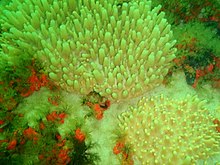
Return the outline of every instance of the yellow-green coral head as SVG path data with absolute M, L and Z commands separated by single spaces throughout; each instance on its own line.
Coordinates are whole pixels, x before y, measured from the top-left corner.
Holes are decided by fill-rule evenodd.
M 2 42 L 1 45 L 4 52 L 11 55 L 18 55 L 21 53 L 27 53 L 42 61 L 44 67 L 50 78 L 63 88 L 69 91 L 83 94 L 87 94 L 94 90 L 102 95 L 116 100 L 120 100 L 138 96 L 160 84 L 170 68 L 172 60 L 177 49 L 173 48 L 175 42 L 171 28 L 164 16 L 164 12 L 160 12 L 161 5 L 152 9 L 151 5 L 151 1 L 143 0 L 132 0 L 124 2 L 118 2 L 114 0 L 64 0 L 60 1 L 56 0 L 11 0 L 10 4 L 1 7 L 2 11 L 0 18 L 3 33 L 1 37 Z
M 213 122 L 214 118 L 208 112 L 204 105 L 205 102 L 198 99 L 198 97 L 190 95 L 183 99 L 174 100 L 169 98 L 165 98 L 164 96 L 148 98 L 143 98 L 138 102 L 137 106 L 131 108 L 131 110 L 123 113 L 119 116 L 119 126 L 120 130 L 124 136 L 125 143 L 130 146 L 134 159 L 146 165 L 159 165 L 163 164 L 170 165 L 176 164 L 183 165 L 195 164 L 199 160 L 206 160 L 211 156 L 219 152 L 220 148 L 220 135 L 216 130 L 216 126 Z

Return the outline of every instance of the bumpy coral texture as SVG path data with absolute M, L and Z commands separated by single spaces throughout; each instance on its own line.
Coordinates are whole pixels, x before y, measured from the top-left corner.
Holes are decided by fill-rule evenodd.
M 143 98 L 139 101 L 136 107 L 132 107 L 130 111 L 122 113 L 119 117 L 120 122 L 119 126 L 125 137 L 125 143 L 131 146 L 131 154 L 142 164 L 150 164 L 148 165 L 162 164 L 171 165 L 176 164 L 180 165 L 184 164 L 188 165 L 191 164 L 195 164 L 197 160 L 201 159 L 205 160 L 216 153 L 220 151 L 220 134 L 215 130 L 216 125 L 213 124 L 213 118 L 204 107 L 204 101 L 200 101 L 196 96 L 188 96 L 182 100 L 174 100 L 162 96 L 158 97 L 153 97 L 149 99 Z
M 8 5 L 1 7 L 1 12 L 0 21 L 3 31 L 1 39 L 3 41 L 1 45 L 5 54 L 18 55 L 22 53 L 26 53 L 32 55 L 36 58 L 41 60 L 44 67 L 50 78 L 63 88 L 76 93 L 87 94 L 94 90 L 104 96 L 117 100 L 124 99 L 140 95 L 144 92 L 157 86 L 162 82 L 169 69 L 176 50 L 173 46 L 175 42 L 171 28 L 164 16 L 164 12 L 159 12 L 161 6 L 151 9 L 151 1 L 143 0 L 133 0 L 125 2 L 118 2 L 114 0 L 64 0 L 60 1 L 56 0 L 13 0 Z

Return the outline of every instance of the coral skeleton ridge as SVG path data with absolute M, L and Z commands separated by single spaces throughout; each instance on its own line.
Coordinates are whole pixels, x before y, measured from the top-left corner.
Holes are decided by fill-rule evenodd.
M 195 164 L 199 160 L 206 160 L 211 156 L 219 152 L 220 142 L 220 134 L 215 130 L 216 125 L 212 122 L 214 119 L 204 107 L 205 101 L 199 100 L 197 96 L 188 95 L 185 99 L 177 100 L 166 98 L 162 95 L 160 97 L 142 98 L 137 104 L 137 106 L 131 108 L 130 110 L 123 113 L 118 117 L 120 122 L 119 126 L 124 138 L 125 144 L 131 147 L 130 153 L 142 164 L 187 164 Z
M 73 0 L 54 1 L 28 0 L 30 1 L 17 0 L 13 0 L 7 6 L 2 8 L 1 14 L 4 15 L 0 19 L 3 31 L 2 36 L 3 43 L 1 45 L 5 54 L 16 55 L 23 53 L 29 54 L 42 61 L 43 66 L 51 79 L 64 89 L 75 93 L 86 94 L 94 90 L 102 95 L 117 101 L 138 96 L 160 84 L 167 73 L 172 64 L 171 62 L 175 56 L 176 48 L 173 48 L 175 42 L 171 26 L 164 17 L 165 13 L 160 11 L 161 7 L 160 5 L 152 9 L 151 2 L 146 0 L 132 1 L 122 3 L 112 0 L 107 1 L 105 0 L 96 1 L 92 0 L 85 1 L 81 0 L 77 1 Z

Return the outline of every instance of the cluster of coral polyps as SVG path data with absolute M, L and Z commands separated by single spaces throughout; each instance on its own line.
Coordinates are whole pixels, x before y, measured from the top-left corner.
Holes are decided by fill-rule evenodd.
M 3 31 L 1 38 L 2 42 L 1 45 L 5 54 L 16 55 L 23 53 L 29 54 L 41 60 L 44 67 L 50 78 L 64 89 L 77 93 L 86 94 L 94 90 L 102 95 L 115 100 L 119 100 L 137 96 L 150 89 L 160 84 L 171 66 L 170 62 L 174 59 L 176 50 L 173 47 L 176 41 L 174 40 L 170 25 L 164 17 L 165 13 L 160 11 L 161 5 L 152 9 L 150 0 L 131 0 L 123 3 L 113 0 L 89 0 L 85 1 L 65 0 L 59 1 L 43 0 L 11 0 L 10 4 L 1 7 L 0 25 Z
M 126 111 L 119 116 L 120 125 L 119 126 L 124 136 L 124 144 L 131 147 L 129 152 L 133 157 L 133 159 L 141 162 L 141 164 L 164 164 L 168 165 L 179 164 L 187 164 L 185 165 L 193 164 L 200 159 L 205 160 L 220 151 L 220 134 L 216 130 L 216 124 L 212 123 L 214 119 L 204 107 L 204 101 L 200 101 L 197 96 L 188 96 L 184 99 L 180 100 L 175 100 L 159 96 L 161 97 L 142 98 L 138 103 L 136 107 L 132 107 L 130 111 Z

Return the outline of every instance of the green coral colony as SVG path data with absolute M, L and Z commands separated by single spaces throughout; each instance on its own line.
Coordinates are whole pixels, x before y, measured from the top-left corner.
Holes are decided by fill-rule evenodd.
M 131 107 L 129 111 L 122 113 L 119 117 L 119 126 L 122 133 L 125 137 L 124 141 L 132 148 L 130 152 L 134 154 L 138 161 L 144 164 L 182 164 L 195 164 L 197 160 L 205 159 L 219 152 L 220 138 L 219 133 L 214 129 L 216 125 L 211 122 L 215 119 L 208 112 L 208 111 L 204 106 L 207 101 L 202 101 L 196 96 L 189 95 L 183 99 L 175 99 L 166 98 L 162 95 L 158 97 L 142 98 L 135 107 Z
M 83 94 L 88 94 L 88 91 L 94 90 L 104 96 L 117 100 L 125 99 L 137 96 L 150 89 L 160 84 L 171 66 L 171 62 L 174 58 L 176 49 L 172 48 L 175 42 L 171 28 L 164 16 L 165 12 L 159 12 L 161 5 L 151 10 L 151 1 L 140 0 L 122 4 L 120 8 L 117 6 L 118 2 L 113 0 L 89 1 L 81 1 L 77 2 L 73 0 L 65 1 L 16 1 L 9 4 L 3 12 L 3 16 L 1 20 L 2 26 L 5 32 L 2 34 L 5 41 L 2 45 L 4 52 L 11 55 L 17 55 L 23 53 L 27 53 L 34 56 L 42 61 L 45 68 L 51 78 L 64 89 Z

